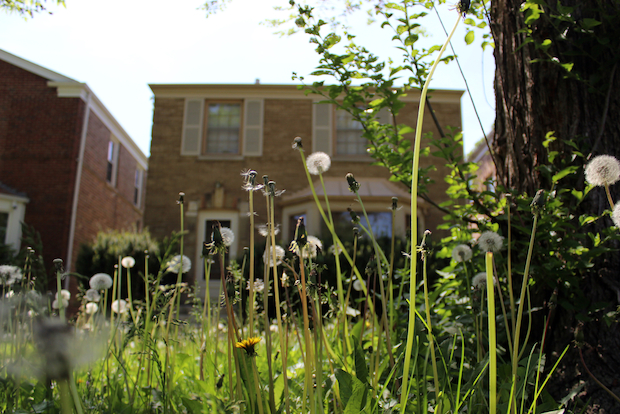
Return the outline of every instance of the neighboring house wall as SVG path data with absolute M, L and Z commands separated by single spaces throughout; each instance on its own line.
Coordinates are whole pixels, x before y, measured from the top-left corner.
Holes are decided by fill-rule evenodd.
M 0 60 L 0 181 L 26 194 L 29 199 L 24 220 L 41 233 L 45 261 L 48 266 L 55 257 L 67 258 L 67 248 L 71 215 L 71 203 L 74 189 L 71 184 L 75 182 L 80 133 L 85 102 L 78 98 L 59 98 L 55 89 L 47 86 L 47 79 Z
M 66 270 L 72 270 L 81 244 L 91 242 L 99 231 L 113 229 L 140 229 L 142 225 L 147 159 L 131 139 L 86 84 L 80 83 L 0 50 L 0 182 L 24 194 L 28 201 L 24 221 L 40 233 L 43 245 L 43 255 L 46 266 L 51 270 L 53 258 L 63 258 Z M 110 140 L 114 143 L 112 180 L 108 181 L 108 150 Z M 138 195 L 136 198 L 136 170 L 140 171 Z
M 352 172 L 363 187 L 365 178 L 388 180 L 390 174 L 386 168 L 370 165 L 372 159 L 366 155 L 346 156 L 335 154 L 335 112 L 331 106 L 315 105 L 316 96 L 307 96 L 293 85 L 151 85 L 155 97 L 152 140 L 146 203 L 145 224 L 154 236 L 162 238 L 180 229 L 179 207 L 176 202 L 179 192 L 185 192 L 184 253 L 195 262 L 200 255 L 200 244 L 209 237 L 205 221 L 218 219 L 229 223 L 236 232 L 236 243 L 230 248 L 233 258 L 249 241 L 248 194 L 242 188 L 241 172 L 252 168 L 258 172 L 257 183 L 263 183 L 262 176 L 267 174 L 270 180 L 276 181 L 277 189 L 287 191 L 282 198 L 278 198 L 275 210 L 275 221 L 283 225 L 291 217 L 282 217 L 283 204 L 291 214 L 297 212 L 289 203 L 282 200 L 307 188 L 308 184 L 298 151 L 291 149 L 295 136 L 302 137 L 306 156 L 310 155 L 314 148 L 325 148 L 332 153 L 332 166 L 324 177 L 344 180 L 347 173 Z M 243 109 L 241 116 L 247 123 L 241 127 L 241 153 L 212 155 L 204 152 L 206 120 L 210 115 L 206 108 L 210 102 L 241 102 Z M 436 91 L 433 106 L 442 125 L 461 128 L 460 91 Z M 434 163 L 438 170 L 430 173 L 435 182 L 432 188 L 432 199 L 439 203 L 446 200 L 444 175 L 448 172 L 442 159 L 430 157 L 421 160 L 421 167 Z M 417 115 L 417 97 L 412 93 L 408 103 L 398 116 L 397 122 L 414 126 Z M 264 224 L 266 220 L 265 199 L 258 191 L 255 196 L 256 224 Z M 425 220 L 426 227 L 433 229 L 441 222 L 441 213 L 428 210 Z M 355 209 L 359 208 L 352 194 L 344 195 L 340 206 L 348 205 Z M 424 122 L 424 132 L 432 131 L 438 136 L 431 117 L 427 112 Z M 281 234 L 277 237 L 286 245 L 290 242 L 288 234 Z M 380 211 L 388 211 L 390 204 L 389 197 L 384 197 L 385 204 Z M 258 127 L 246 118 L 259 119 Z M 200 272 L 201 266 L 195 266 L 193 272 Z M 304 209 L 304 205 L 296 201 L 299 208 Z M 259 143 L 258 148 L 248 143 Z M 253 131 L 246 129 L 249 123 Z M 401 200 L 401 206 L 409 201 Z

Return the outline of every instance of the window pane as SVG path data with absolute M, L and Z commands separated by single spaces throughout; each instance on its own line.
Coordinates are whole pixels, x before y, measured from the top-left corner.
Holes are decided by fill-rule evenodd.
M 363 130 L 362 124 L 356 120 L 347 112 L 340 110 L 336 110 L 336 153 L 342 155 L 353 155 L 366 154 L 367 140 L 362 136 Z
M 239 152 L 239 142 L 241 118 L 241 104 L 232 104 L 214 103 L 208 105 L 207 143 L 207 153 L 228 153 L 235 154 Z

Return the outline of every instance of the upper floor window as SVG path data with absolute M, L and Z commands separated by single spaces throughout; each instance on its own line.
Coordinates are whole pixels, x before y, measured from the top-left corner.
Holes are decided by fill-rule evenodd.
M 134 190 L 134 205 L 139 207 L 141 202 L 142 184 L 143 178 L 143 173 L 141 169 L 136 169 L 135 173 Z
M 206 112 L 206 120 L 205 143 L 203 152 L 207 154 L 239 154 L 240 152 L 242 109 L 242 102 L 212 102 L 208 101 Z
M 115 166 L 117 145 L 111 139 L 108 144 L 107 158 L 107 162 L 106 179 L 108 183 L 114 185 Z
M 362 155 L 366 154 L 368 140 L 362 136 L 363 132 L 363 125 L 357 120 L 355 120 L 351 114 L 343 110 L 336 110 L 336 134 L 335 155 Z
M 183 133 L 181 148 L 181 155 L 190 155 L 219 158 L 262 155 L 263 115 L 263 99 L 233 100 L 197 99 L 186 99 L 185 104 L 185 109 Z
M 366 157 L 369 141 L 362 135 L 364 131 L 362 124 L 346 111 L 336 108 L 331 104 L 314 103 L 313 107 L 313 130 L 312 151 L 321 151 L 333 156 L 351 157 L 355 159 Z M 375 114 L 376 119 L 380 122 L 384 124 L 392 122 L 390 112 L 387 108 L 383 108 Z

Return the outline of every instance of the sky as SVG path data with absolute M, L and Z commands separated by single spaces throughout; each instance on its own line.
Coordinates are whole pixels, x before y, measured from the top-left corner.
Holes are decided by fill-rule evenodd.
M 267 19 L 285 17 L 286 13 L 275 11 L 274 6 L 288 6 L 288 0 L 232 0 L 224 10 L 207 17 L 200 0 L 105 0 L 66 0 L 66 7 L 48 6 L 52 14 L 38 14 L 27 20 L 16 14 L 0 13 L 0 49 L 88 85 L 147 156 L 150 152 L 150 146 L 153 110 L 153 96 L 148 83 L 254 84 L 258 78 L 261 84 L 297 84 L 292 78 L 293 71 L 311 81 L 310 73 L 317 67 L 319 58 L 306 34 L 300 33 L 290 36 L 278 36 L 275 29 L 264 24 Z M 460 61 L 485 132 L 489 133 L 494 121 L 493 75 L 494 63 L 490 47 L 484 53 L 479 44 L 465 45 L 465 25 L 461 23 L 452 43 Z M 402 52 L 397 50 L 390 40 L 393 33 L 376 25 L 367 26 L 367 16 L 360 14 L 347 17 L 346 22 L 356 36 L 356 41 L 383 59 L 401 60 Z M 465 153 L 470 151 L 483 134 L 468 93 L 461 100 Z M 431 88 L 465 90 L 465 84 L 457 66 L 440 64 L 432 80 Z M 427 45 L 444 42 L 446 37 L 435 13 L 427 17 L 427 38 L 422 41 Z M 446 28 L 451 29 L 458 16 L 454 8 L 444 5 L 438 10 Z M 478 41 L 482 32 L 476 31 Z

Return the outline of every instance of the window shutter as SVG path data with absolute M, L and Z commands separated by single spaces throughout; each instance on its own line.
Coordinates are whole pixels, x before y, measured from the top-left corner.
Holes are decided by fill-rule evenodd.
M 183 133 L 181 151 L 181 155 L 199 155 L 200 153 L 204 107 L 204 100 L 191 100 L 187 99 L 185 105 L 184 129 Z
M 321 151 L 331 156 L 332 154 L 332 116 L 333 110 L 331 104 L 323 104 L 313 103 L 313 133 L 312 152 Z
M 244 107 L 244 126 L 243 149 L 243 156 L 262 156 L 263 132 L 263 100 L 246 100 Z

